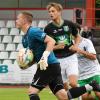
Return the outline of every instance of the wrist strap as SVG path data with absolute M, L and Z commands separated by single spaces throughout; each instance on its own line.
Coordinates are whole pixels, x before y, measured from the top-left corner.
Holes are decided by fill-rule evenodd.
M 43 55 L 44 57 L 48 57 L 50 55 L 50 51 L 44 51 Z

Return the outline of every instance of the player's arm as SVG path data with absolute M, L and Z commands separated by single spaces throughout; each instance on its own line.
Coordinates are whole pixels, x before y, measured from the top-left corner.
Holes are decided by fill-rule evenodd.
M 46 50 L 44 51 L 52 51 L 54 49 L 55 41 L 54 39 L 47 35 L 46 36 L 44 41 L 47 45 L 46 46 Z
M 87 58 L 93 60 L 97 59 L 96 58 L 96 53 L 95 49 L 91 40 L 87 39 L 86 40 L 86 44 L 83 50 L 79 50 L 78 52 L 82 54 Z
M 90 53 L 89 52 L 78 48 L 77 51 L 77 53 L 84 55 L 85 57 L 89 59 L 94 60 L 96 59 L 96 54 Z
M 54 47 L 55 44 L 55 40 L 54 39 L 46 34 L 46 32 L 42 31 L 43 30 L 37 29 L 36 31 L 34 31 L 36 34 L 35 34 L 35 37 L 38 40 L 45 43 L 46 44 L 46 50 L 45 51 L 52 51 Z M 38 31 L 37 31 L 38 30 Z M 33 34 L 34 35 L 34 34 Z
M 58 43 L 60 44 L 56 44 L 54 47 L 54 50 L 60 49 L 64 49 L 65 45 L 64 43 Z
M 44 43 L 46 43 L 46 48 L 42 55 L 42 56 L 39 62 L 38 63 L 40 67 L 40 70 L 46 70 L 48 66 L 48 58 L 50 54 L 51 50 L 52 52 L 55 44 L 55 40 L 49 36 L 47 34 L 44 40 Z
M 78 52 L 76 53 L 80 54 L 89 59 L 94 60 L 96 59 L 96 54 L 92 53 L 91 51 L 91 53 L 88 51 L 92 50 L 91 48 L 91 44 L 89 49 L 89 47 L 88 45 L 86 50 L 85 48 L 87 47 L 84 47 L 84 50 L 79 48 L 78 46 L 77 48 L 77 46 L 73 48 L 73 51 Z M 93 50 L 93 51 L 94 51 L 95 50 Z

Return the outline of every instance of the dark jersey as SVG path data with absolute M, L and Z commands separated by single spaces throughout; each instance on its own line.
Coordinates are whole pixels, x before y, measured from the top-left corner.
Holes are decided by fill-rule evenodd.
M 45 28 L 44 30 L 45 32 L 46 33 L 54 39 L 55 39 L 56 43 L 56 44 L 63 43 L 65 44 L 65 48 L 64 49 L 54 50 L 54 52 L 56 56 L 56 57 L 60 58 L 65 57 L 67 57 L 73 54 L 75 52 L 70 51 L 69 48 L 72 44 L 73 46 L 72 37 L 73 35 L 75 37 L 78 33 L 75 25 L 73 25 L 75 24 L 70 21 L 64 20 L 64 23 L 60 26 L 55 25 L 53 22 L 49 23 Z
M 25 35 L 24 35 L 22 39 L 22 43 L 24 47 L 25 48 L 29 48 L 33 51 L 34 57 L 34 62 L 37 62 L 41 59 L 42 55 L 46 48 L 46 44 L 44 42 L 45 36 L 46 38 L 46 33 L 45 33 L 41 30 L 38 28 L 36 28 L 30 27 Z M 58 61 L 53 52 L 51 52 L 48 58 L 48 64 L 58 63 Z

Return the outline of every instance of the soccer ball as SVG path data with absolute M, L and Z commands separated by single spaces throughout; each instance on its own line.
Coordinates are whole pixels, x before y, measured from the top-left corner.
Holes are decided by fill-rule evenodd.
M 26 48 L 22 48 L 24 49 L 20 49 L 18 53 L 17 62 L 19 66 L 21 69 L 25 69 L 29 67 L 31 66 L 29 66 L 33 61 L 34 57 L 33 53 L 30 49 Z

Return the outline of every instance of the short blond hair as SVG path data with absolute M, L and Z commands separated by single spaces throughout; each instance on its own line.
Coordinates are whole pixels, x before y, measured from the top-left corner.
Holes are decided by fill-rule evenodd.
M 62 11 L 63 9 L 62 5 L 58 3 L 51 3 L 47 5 L 47 10 L 48 10 L 52 7 L 53 7 L 58 11 Z
M 22 12 L 21 14 L 26 18 L 28 22 L 32 23 L 33 17 L 33 15 L 31 13 L 27 12 Z

